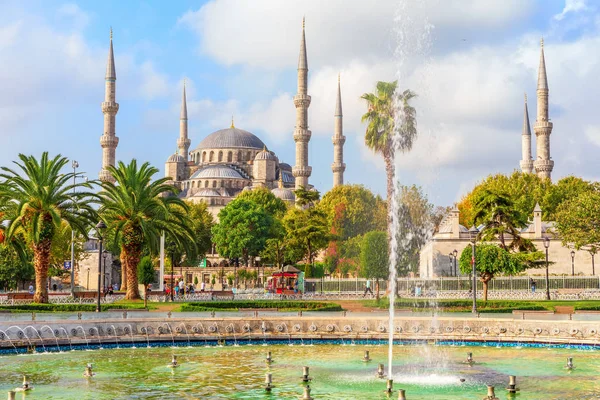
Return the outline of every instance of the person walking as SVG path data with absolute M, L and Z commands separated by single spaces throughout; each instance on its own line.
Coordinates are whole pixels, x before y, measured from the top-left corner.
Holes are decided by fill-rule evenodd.
M 371 288 L 371 280 L 369 279 L 367 279 L 365 285 L 365 290 L 363 294 L 363 297 L 365 297 L 368 291 L 372 296 L 373 294 L 373 292 Z
M 536 281 L 531 278 L 530 277 L 531 292 L 534 293 L 535 293 L 536 287 Z
M 179 289 L 179 284 L 177 281 L 176 284 L 174 286 L 174 293 L 175 297 L 179 297 L 179 293 L 180 287 Z

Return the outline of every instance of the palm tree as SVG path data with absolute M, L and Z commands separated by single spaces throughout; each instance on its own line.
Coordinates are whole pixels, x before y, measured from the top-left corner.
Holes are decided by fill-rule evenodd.
M 382 155 L 385 163 L 387 179 L 387 202 L 391 205 L 394 183 L 394 157 L 396 151 L 406 152 L 411 150 L 417 134 L 416 110 L 410 104 L 410 100 L 417 96 L 413 91 L 406 90 L 400 94 L 396 94 L 397 86 L 397 81 L 389 82 L 378 81 L 376 85 L 376 93 L 364 93 L 361 98 L 367 101 L 368 111 L 362 117 L 361 121 L 368 123 L 365 136 L 365 144 L 373 151 Z M 399 134 L 394 142 L 394 132 L 397 128 Z M 396 128 L 397 118 L 401 126 Z
M 114 230 L 114 238 L 120 242 L 122 258 L 125 262 L 122 268 L 126 268 L 127 286 L 126 299 L 139 299 L 137 268 L 140 261 L 143 245 L 149 246 L 152 251 L 157 249 L 160 236 L 164 232 L 173 240 L 177 242 L 193 241 L 193 233 L 190 228 L 191 222 L 187 216 L 188 206 L 174 194 L 179 193 L 177 188 L 167 183 L 168 177 L 152 181 L 152 177 L 159 171 L 148 163 L 143 163 L 139 169 L 135 158 L 127 165 L 120 161 L 117 167 L 109 167 L 109 171 L 117 182 L 103 182 L 101 196 L 103 202 L 99 212 L 108 226 Z
M 47 285 L 50 251 L 55 234 L 63 223 L 87 238 L 87 230 L 94 221 L 96 213 L 92 207 L 98 197 L 84 189 L 91 189 L 91 183 L 85 182 L 72 184 L 75 173 L 61 173 L 62 168 L 68 163 L 68 159 L 59 155 L 51 159 L 45 151 L 39 161 L 35 157 L 19 154 L 20 162 L 14 162 L 19 168 L 21 173 L 2 166 L 0 176 L 4 181 L 0 188 L 0 198 L 4 198 L 4 219 L 9 221 L 5 232 L 6 240 L 17 241 L 22 240 L 30 245 L 33 251 L 33 260 L 36 278 L 35 303 L 48 303 Z

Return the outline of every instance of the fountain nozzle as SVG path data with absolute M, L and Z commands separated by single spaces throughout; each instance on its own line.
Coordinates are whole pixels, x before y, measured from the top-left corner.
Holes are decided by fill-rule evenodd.
M 385 392 L 389 394 L 393 392 L 393 381 L 392 379 L 388 379 L 387 381 L 386 388 Z
M 466 363 L 470 364 L 474 363 L 472 352 L 468 352 L 467 355 Z
M 371 361 L 370 357 L 369 352 L 368 350 L 365 350 L 363 360 L 363 362 L 367 362 Z
M 574 366 L 573 359 L 572 357 L 568 357 L 567 360 L 566 368 L 570 370 L 571 370 L 575 368 Z
M 313 398 L 311 396 L 311 389 L 309 385 L 308 385 L 304 387 L 303 395 L 301 398 L 301 400 L 313 400 Z
M 265 361 L 267 363 L 272 363 L 273 359 L 272 361 L 271 351 L 268 351 L 267 354 Z
M 495 390 L 494 386 L 488 385 L 487 388 L 487 396 L 482 400 L 498 400 L 500 399 L 495 396 Z
M 515 393 L 519 390 L 516 386 L 516 376 L 510 375 L 509 378 L 509 383 L 507 388 L 505 389 L 510 393 Z
M 169 367 L 174 368 L 178 367 L 177 355 L 173 355 L 172 358 L 171 363 L 170 361 Z
M 90 363 L 88 363 L 85 369 L 84 376 L 85 377 L 92 377 L 96 374 L 93 371 L 93 365 Z
M 398 396 L 398 400 L 406 400 L 405 391 L 404 389 L 399 389 Z
M 384 365 L 380 363 L 379 365 L 378 363 L 377 377 L 381 379 L 383 379 L 385 376 Z
M 274 386 L 272 384 L 272 374 L 268 373 L 267 372 L 265 379 L 265 391 L 270 392 Z
M 312 379 L 309 376 L 309 368 L 308 366 L 304 366 L 303 369 L 302 381 L 304 382 L 308 382 Z
M 9 391 L 8 392 L 8 400 L 15 400 L 16 396 L 15 398 L 16 392 L 13 390 Z

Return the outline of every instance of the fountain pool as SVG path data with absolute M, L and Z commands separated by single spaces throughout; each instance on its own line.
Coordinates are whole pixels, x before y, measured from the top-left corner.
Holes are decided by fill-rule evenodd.
M 386 399 L 384 380 L 375 377 L 378 363 L 387 363 L 388 346 L 369 345 L 343 346 L 332 344 L 319 344 L 312 346 L 289 345 L 204 347 L 197 347 L 116 348 L 103 350 L 4 356 L 0 358 L 0 396 L 19 385 L 24 374 L 36 389 L 26 394 L 28 399 L 133 399 L 195 398 L 212 399 L 299 399 L 302 395 L 302 366 L 310 366 L 312 396 L 316 399 Z M 527 348 L 504 348 L 473 346 L 394 345 L 393 389 L 405 389 L 407 399 L 481 399 L 487 394 L 486 385 L 495 385 L 498 398 L 510 398 L 505 389 L 509 375 L 516 375 L 521 398 L 530 400 L 575 398 L 590 399 L 600 397 L 600 383 L 597 379 L 600 363 L 598 350 Z M 272 374 L 274 388 L 270 395 L 263 390 L 266 372 Z M 87 363 L 93 363 L 95 376 L 89 379 L 82 377 Z M 573 357 L 576 368 L 570 372 L 565 367 L 567 357 Z M 167 368 L 173 354 L 177 355 L 178 368 Z M 470 366 L 464 362 L 468 352 L 472 352 L 475 364 Z M 267 351 L 272 351 L 273 364 L 264 362 Z M 363 362 L 364 350 L 369 350 L 371 362 Z M 391 398 L 398 398 L 395 391 Z

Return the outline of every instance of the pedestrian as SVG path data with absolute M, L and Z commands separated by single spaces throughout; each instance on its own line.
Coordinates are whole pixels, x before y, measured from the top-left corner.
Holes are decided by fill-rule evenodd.
M 33 284 L 30 283 L 28 290 L 29 294 L 34 294 L 34 288 Z
M 531 289 L 532 293 L 535 293 L 536 287 L 536 281 L 530 278 L 531 285 Z
M 368 291 L 372 296 L 373 294 L 373 292 L 371 288 L 371 280 L 369 279 L 367 279 L 365 285 L 365 290 L 363 294 L 363 297 L 365 297 Z
M 179 281 L 179 294 L 182 296 L 186 295 L 185 294 L 185 284 L 183 280 L 183 279 Z
M 204 292 L 205 290 L 205 285 L 206 285 L 204 281 L 202 281 L 201 286 L 201 290 L 199 291 Z
M 179 285 L 177 281 L 174 287 L 174 294 L 177 298 L 179 295 L 179 288 L 180 290 Z

